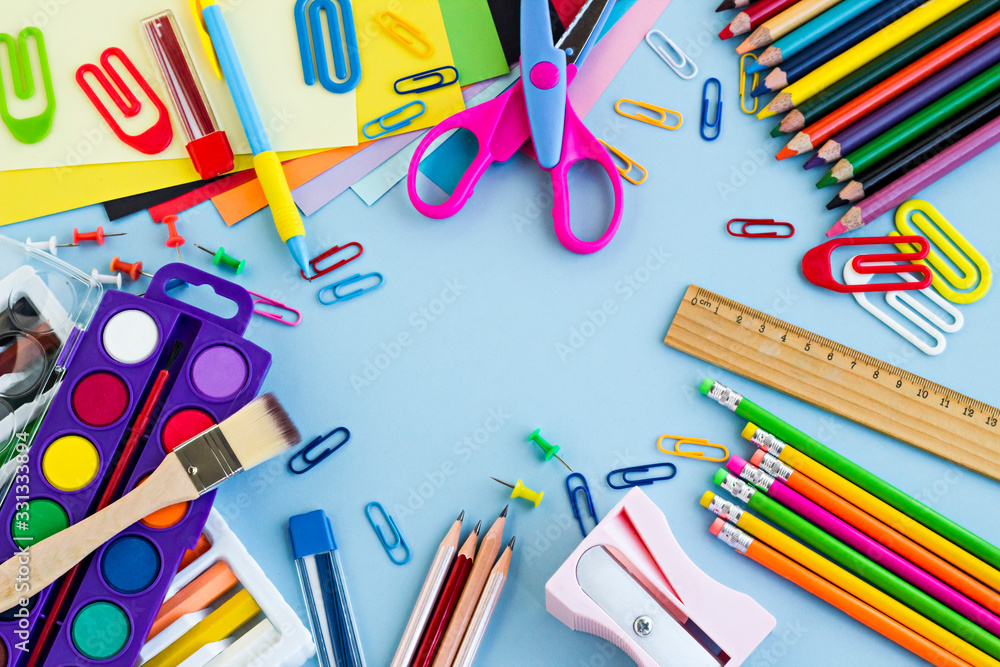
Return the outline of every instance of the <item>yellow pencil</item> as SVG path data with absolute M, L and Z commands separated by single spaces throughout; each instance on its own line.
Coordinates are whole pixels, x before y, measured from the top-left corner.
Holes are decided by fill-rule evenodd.
M 888 616 L 923 637 L 968 663 L 977 667 L 999 667 L 1000 662 L 945 629 L 786 535 L 745 510 L 707 490 L 700 503 L 722 518 L 734 522 L 736 526 L 768 545 L 775 550 Z
M 766 118 L 778 113 L 782 113 L 810 98 L 928 26 L 968 2 L 970 0 L 930 0 L 924 4 L 843 53 L 817 68 L 801 79 L 785 88 L 758 114 L 758 118 Z
M 906 515 L 844 478 L 753 424 L 749 422 L 743 431 L 743 436 L 761 448 L 771 453 L 800 473 L 808 477 L 874 517 L 878 519 L 964 571 L 1000 591 L 1000 571 L 951 542 L 912 518 Z
M 756 28 L 751 34 L 737 49 L 737 54 L 743 54 L 768 45 L 836 5 L 843 0 L 801 0 L 792 6 L 769 19 Z

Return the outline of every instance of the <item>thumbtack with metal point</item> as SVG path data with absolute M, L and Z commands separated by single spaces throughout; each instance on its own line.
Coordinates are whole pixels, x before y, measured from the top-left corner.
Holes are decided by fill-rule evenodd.
M 103 230 L 103 226 L 99 226 L 95 232 L 79 232 L 78 228 L 74 228 L 73 237 L 73 244 L 78 245 L 83 241 L 93 241 L 103 246 L 106 237 L 123 236 L 127 233 L 113 233 L 105 234 Z
M 115 256 L 111 261 L 110 268 L 112 272 L 120 271 L 129 276 L 132 281 L 138 281 L 139 275 L 143 275 L 152 278 L 152 274 L 147 273 L 142 270 L 143 266 L 142 262 L 129 263 L 121 261 L 119 257 Z
M 176 232 L 176 223 L 179 216 L 171 214 L 164 217 L 160 222 L 167 226 L 169 235 L 165 245 L 169 248 L 175 248 L 180 262 L 183 262 L 179 248 L 185 243 L 185 239 Z
M 198 248 L 213 256 L 213 265 L 217 266 L 221 264 L 228 267 L 234 271 L 237 275 L 241 274 L 245 266 L 246 260 L 239 260 L 227 254 L 224 248 L 220 246 L 218 250 L 214 252 L 198 244 L 193 244 Z
M 25 240 L 26 245 L 48 252 L 54 256 L 56 256 L 58 247 L 70 247 L 75 244 L 56 244 L 56 236 L 52 236 L 46 241 L 33 241 L 30 237 Z
M 102 284 L 108 284 L 116 286 L 120 290 L 122 286 L 122 277 L 121 273 L 116 273 L 113 275 L 106 275 L 100 274 L 96 268 L 92 270 L 91 275 L 93 279 Z
M 561 447 L 548 443 L 539 433 L 540 429 L 535 429 L 527 439 L 533 442 L 541 448 L 545 457 L 545 461 L 549 461 L 554 457 L 560 461 L 570 472 L 573 472 L 572 468 L 557 454 Z
M 515 486 L 494 477 L 490 477 L 495 481 L 512 489 L 511 498 L 523 498 L 533 503 L 537 508 L 541 501 L 545 492 L 536 492 L 525 486 L 520 478 L 517 481 Z M 504 513 L 507 512 L 505 507 Z

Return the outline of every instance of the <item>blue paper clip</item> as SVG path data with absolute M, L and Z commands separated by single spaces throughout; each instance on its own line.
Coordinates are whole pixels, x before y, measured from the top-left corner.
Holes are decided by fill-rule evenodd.
M 707 141 L 713 141 L 718 138 L 721 133 L 721 116 L 723 105 L 722 100 L 721 83 L 717 78 L 711 77 L 705 81 L 703 89 L 703 100 L 701 118 L 701 125 L 700 132 L 703 139 Z M 708 123 L 708 110 L 709 106 L 708 91 L 710 82 L 715 82 L 717 87 L 718 95 L 714 122 Z M 706 129 L 711 129 L 715 128 L 715 135 L 710 137 L 706 135 Z
M 297 0 L 294 11 L 301 60 L 305 83 L 311 87 L 317 82 L 316 69 L 318 69 L 320 84 L 331 93 L 345 93 L 354 89 L 361 80 L 361 69 L 357 39 L 350 0 Z M 330 74 L 322 21 L 320 17 L 320 10 L 325 10 L 330 37 L 336 81 Z M 341 24 L 344 28 L 341 35 Z M 347 58 L 345 62 L 345 49 Z
M 379 540 L 391 561 L 397 565 L 402 565 L 410 561 L 410 550 L 398 529 L 394 521 L 386 512 L 380 503 L 374 501 L 366 504 L 365 512 L 370 524 L 375 531 Z M 392 532 L 396 542 L 392 545 L 388 543 L 382 530 L 377 524 L 371 513 L 371 507 L 376 507 L 382 515 Z M 405 557 L 400 561 L 394 556 L 393 551 L 401 546 L 405 552 Z
M 577 520 L 584 537 L 586 537 L 588 533 L 584 525 L 583 516 L 579 509 L 577 495 L 581 489 L 584 493 L 587 504 L 587 508 L 591 517 L 597 522 L 596 513 L 593 503 L 591 493 L 586 478 L 580 473 L 575 472 L 567 476 L 566 481 L 566 487 L 570 498 L 570 502 L 573 513 Z M 578 477 L 581 482 L 579 486 L 571 487 L 571 481 L 574 477 Z
M 369 139 L 375 139 L 395 131 L 410 124 L 415 119 L 423 114 L 426 110 L 426 106 L 423 101 L 417 100 L 404 105 L 365 124 L 362 128 L 362 132 L 365 137 Z M 389 125 L 384 124 L 386 120 L 403 113 L 409 108 L 414 106 L 419 106 L 419 112 Z M 373 135 L 368 133 L 368 128 L 376 124 L 382 131 Z
M 305 446 L 288 461 L 288 467 L 291 472 L 297 474 L 302 474 L 308 471 L 343 446 L 350 439 L 351 435 L 348 429 L 344 427 L 338 427 L 326 435 L 318 436 Z M 311 452 L 325 441 L 338 433 L 343 433 L 343 439 L 333 447 L 329 447 L 315 456 L 310 456 Z M 300 459 L 306 464 L 302 469 L 297 469 L 294 464 L 295 460 Z
M 452 66 L 443 66 L 398 79 L 393 83 L 394 91 L 398 94 L 414 94 L 424 92 L 451 85 L 457 82 L 459 78 L 459 74 L 456 68 Z M 436 77 L 437 81 L 428 85 L 410 90 L 400 90 L 399 86 L 400 82 L 411 81 L 415 83 L 432 77 Z M 454 76 L 449 81 L 442 72 L 444 72 L 450 69 Z
M 351 277 L 323 288 L 319 291 L 317 295 L 320 302 L 325 305 L 330 305 L 358 297 L 365 293 L 378 288 L 384 283 L 384 279 L 381 273 L 374 272 L 365 275 L 357 274 Z M 340 289 L 344 287 L 372 277 L 377 277 L 379 282 L 377 284 L 364 288 L 359 288 L 346 294 L 341 294 Z M 329 290 L 333 294 L 333 298 L 329 300 L 324 300 L 323 293 Z
M 656 481 L 660 481 L 672 479 L 676 474 L 676 466 L 671 463 L 660 463 L 656 464 L 642 465 L 619 469 L 610 472 L 607 476 L 607 482 L 610 487 L 614 489 L 623 489 L 632 487 L 649 485 Z M 668 467 L 671 469 L 670 474 L 659 477 L 650 477 L 637 480 L 629 479 L 628 476 L 631 473 L 643 473 L 650 472 L 653 468 Z M 613 476 L 620 473 L 622 484 L 618 486 L 612 482 Z

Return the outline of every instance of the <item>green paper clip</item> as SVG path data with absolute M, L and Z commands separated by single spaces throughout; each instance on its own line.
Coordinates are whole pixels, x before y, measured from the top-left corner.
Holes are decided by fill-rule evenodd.
M 33 144 L 42 141 L 51 131 L 55 110 L 55 99 L 43 35 L 37 27 L 28 27 L 21 31 L 17 40 L 5 33 L 0 33 L 0 43 L 6 44 L 12 74 L 14 93 L 19 100 L 29 100 L 35 93 L 35 83 L 28 51 L 28 36 L 33 37 L 37 48 L 42 79 L 47 99 L 47 107 L 39 114 L 29 118 L 15 118 L 9 114 L 2 78 L 0 75 L 0 117 L 16 140 L 26 144 Z

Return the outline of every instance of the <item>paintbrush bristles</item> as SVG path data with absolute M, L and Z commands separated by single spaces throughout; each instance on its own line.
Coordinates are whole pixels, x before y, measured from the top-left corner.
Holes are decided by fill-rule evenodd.
M 301 442 L 301 435 L 276 397 L 270 392 L 259 397 L 222 422 L 219 428 L 243 469 L 247 470 L 268 459 Z

